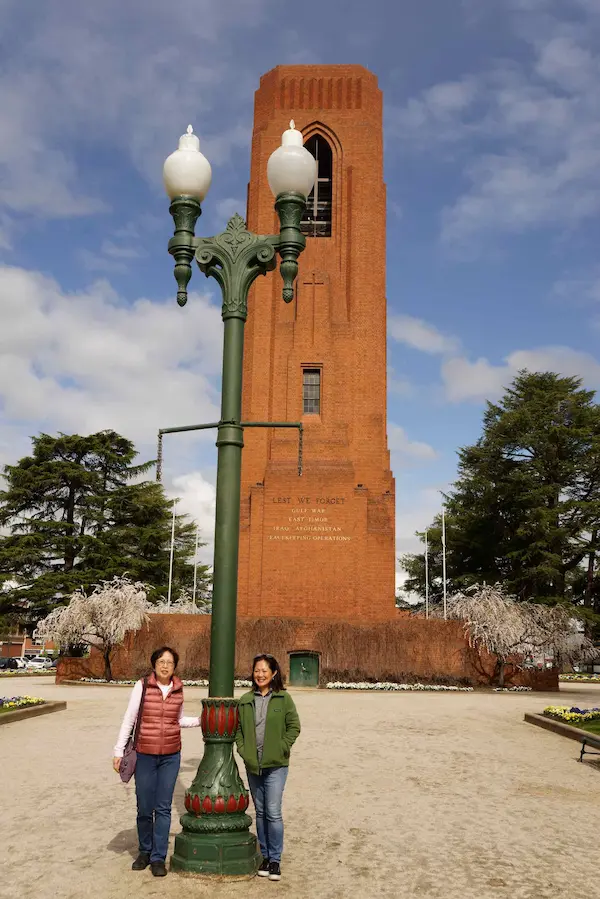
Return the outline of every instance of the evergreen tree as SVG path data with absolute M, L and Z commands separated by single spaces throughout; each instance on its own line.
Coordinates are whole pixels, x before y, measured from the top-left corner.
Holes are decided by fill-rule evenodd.
M 166 499 L 161 485 L 141 479 L 154 463 L 133 464 L 137 454 L 132 443 L 111 430 L 86 436 L 61 434 L 57 437 L 43 434 L 33 440 L 32 455 L 4 468 L 6 489 L 0 493 L 0 521 L 6 534 L 0 538 L 0 577 L 3 583 L 0 595 L 0 615 L 18 614 L 31 622 L 67 599 L 78 588 L 89 594 L 98 582 L 128 573 L 129 578 L 146 582 L 152 589 L 149 598 L 152 602 L 167 593 L 173 501 Z M 194 525 L 183 516 L 177 516 L 175 537 L 174 588 L 186 586 L 193 581 Z
M 600 515 L 600 409 L 594 401 L 594 393 L 583 389 L 579 380 L 550 373 L 533 373 L 521 372 L 498 404 L 488 403 L 484 416 L 483 433 L 475 445 L 459 450 L 459 476 L 446 499 L 447 570 L 449 589 L 463 589 L 476 582 L 501 583 L 518 598 L 553 603 L 559 601 L 583 601 L 587 589 L 589 607 L 595 595 L 595 552 L 598 546 Z M 429 531 L 431 597 L 435 600 L 441 593 L 441 541 L 439 516 Z M 404 589 L 424 595 L 424 554 L 405 556 L 402 561 L 409 575 Z M 591 574 L 582 590 L 582 566 L 591 558 Z

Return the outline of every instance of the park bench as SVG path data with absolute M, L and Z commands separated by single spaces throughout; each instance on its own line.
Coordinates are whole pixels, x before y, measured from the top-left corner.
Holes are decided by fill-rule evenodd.
M 596 751 L 585 748 L 588 746 L 593 746 L 596 750 L 600 750 L 600 736 L 596 736 L 588 733 L 582 740 L 579 762 L 583 762 L 584 754 L 595 755 L 600 755 L 600 751 Z
M 578 761 L 583 763 L 584 755 L 600 755 L 600 746 L 600 735 L 588 733 L 566 723 L 544 715 L 526 712 L 523 719 L 527 722 L 581 743 L 581 748 Z M 592 749 L 587 747 L 595 747 Z

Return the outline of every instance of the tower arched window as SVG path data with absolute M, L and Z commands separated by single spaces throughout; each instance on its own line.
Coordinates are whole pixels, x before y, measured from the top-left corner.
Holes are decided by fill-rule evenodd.
M 333 158 L 331 147 L 323 135 L 315 134 L 305 142 L 305 147 L 315 158 L 317 162 L 317 181 L 307 200 L 306 207 L 301 226 L 302 233 L 309 237 L 331 237 L 332 209 L 332 180 Z

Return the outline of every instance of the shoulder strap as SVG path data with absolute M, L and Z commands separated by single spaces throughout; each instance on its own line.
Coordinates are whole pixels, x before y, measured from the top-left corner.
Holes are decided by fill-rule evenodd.
M 147 686 L 147 677 L 144 677 L 142 691 L 142 695 L 134 729 L 133 744 L 133 748 L 136 748 L 143 711 L 144 704 Z

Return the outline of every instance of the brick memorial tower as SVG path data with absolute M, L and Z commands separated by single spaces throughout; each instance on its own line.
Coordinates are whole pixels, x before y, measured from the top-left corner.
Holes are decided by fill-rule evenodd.
M 318 163 L 318 180 L 307 205 L 302 227 L 308 243 L 301 257 L 294 301 L 282 303 L 280 279 L 272 275 L 255 283 L 250 299 L 245 343 L 243 420 L 302 422 L 304 430 L 303 475 L 298 476 L 298 431 L 290 429 L 246 429 L 243 459 L 238 611 L 242 617 L 273 617 L 374 622 L 395 619 L 395 492 L 386 434 L 385 186 L 383 178 L 382 97 L 375 76 L 359 65 L 313 66 L 280 66 L 265 74 L 256 93 L 251 173 L 248 195 L 248 227 L 256 233 L 276 233 L 278 224 L 266 178 L 267 161 L 292 118 Z

